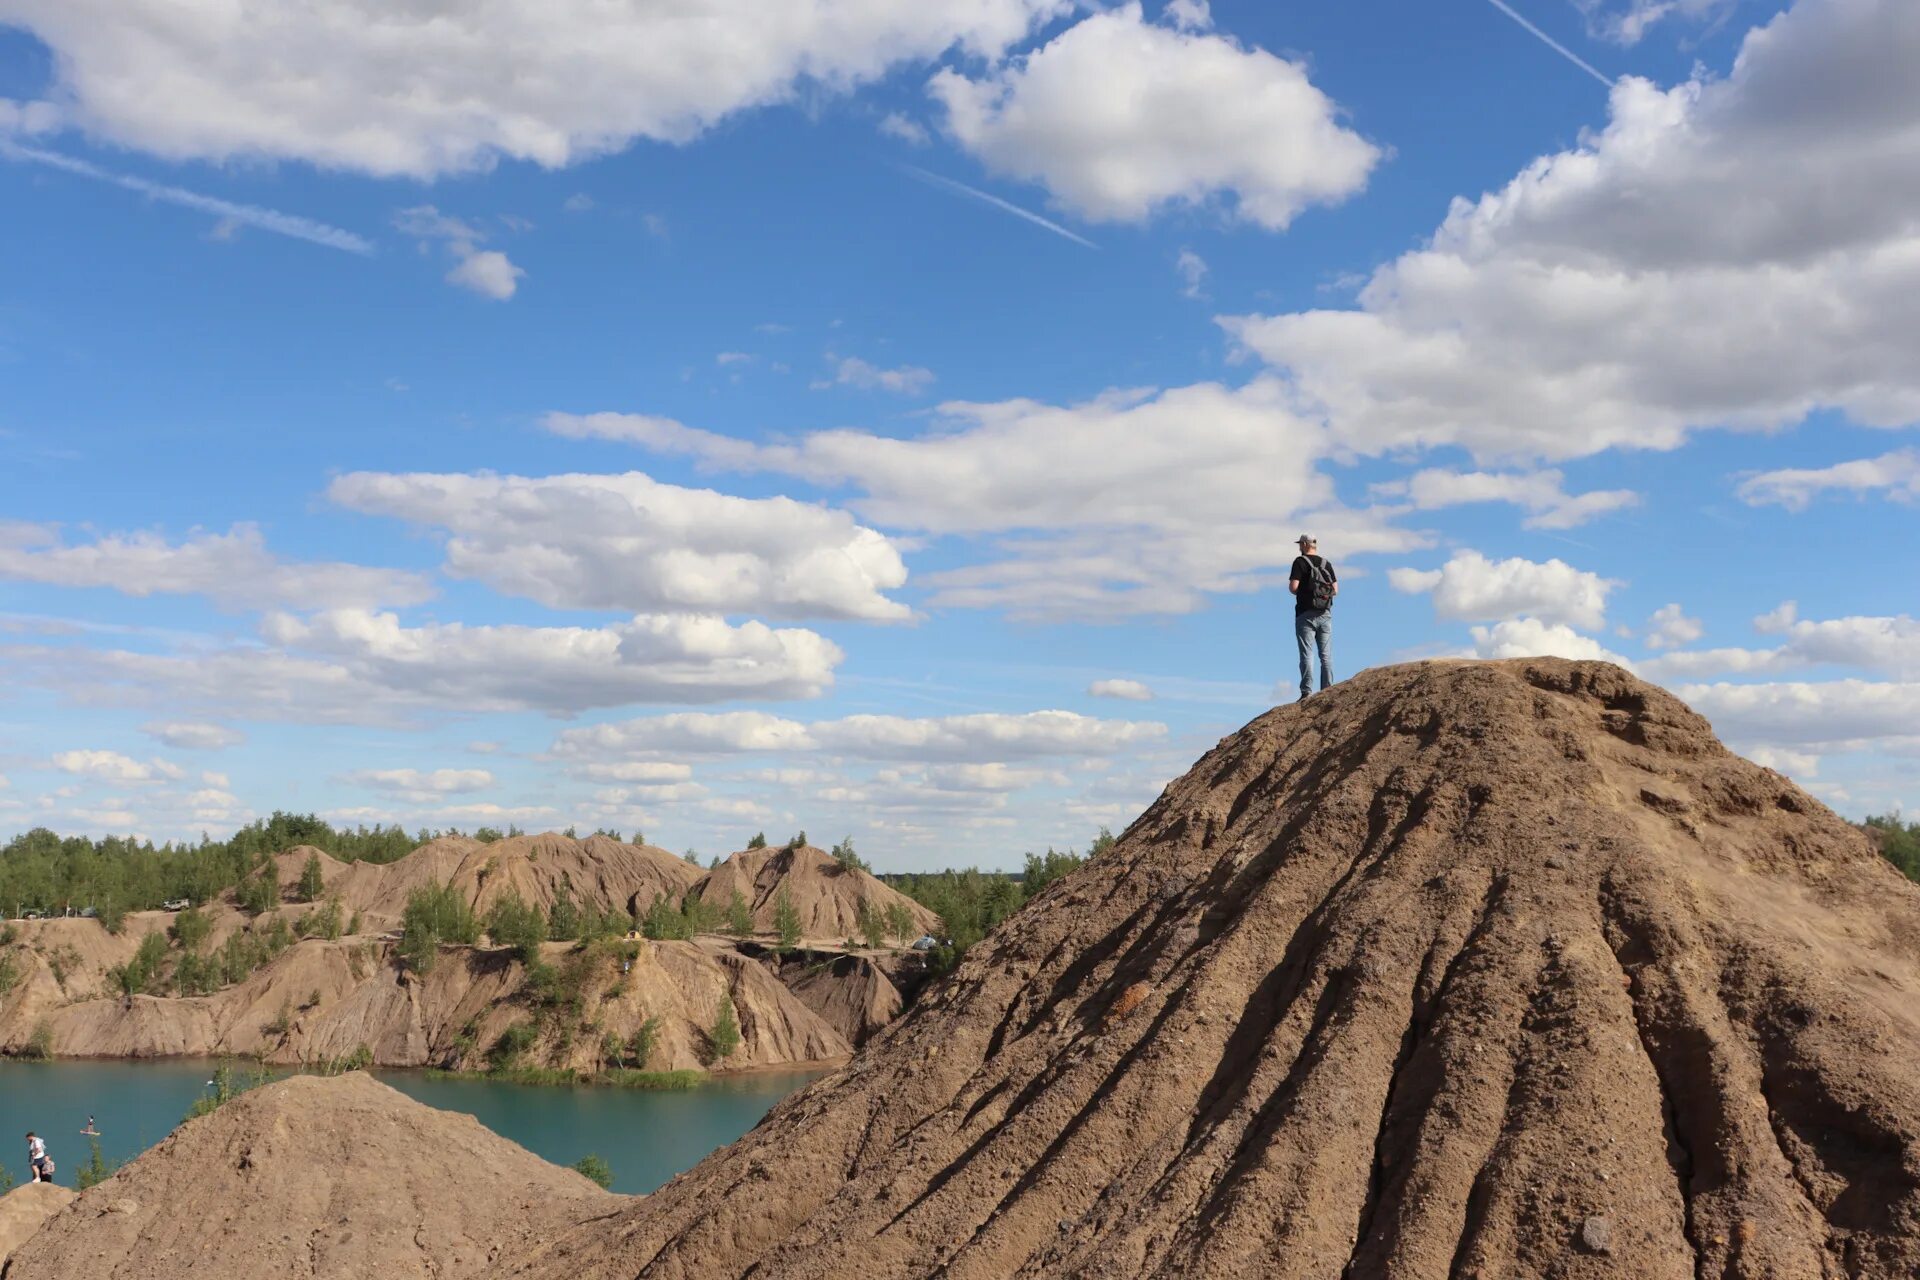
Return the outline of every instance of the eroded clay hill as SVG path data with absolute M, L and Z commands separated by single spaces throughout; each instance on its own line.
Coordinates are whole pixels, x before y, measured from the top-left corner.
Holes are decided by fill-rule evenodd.
M 363 913 L 368 922 L 389 926 L 399 922 L 411 891 L 433 884 L 453 884 L 481 914 L 509 890 L 545 912 L 564 890 L 577 905 L 606 910 L 645 909 L 660 892 L 676 900 L 702 875 L 701 870 L 662 848 L 618 842 L 599 834 L 579 840 L 552 832 L 484 843 L 461 836 L 440 837 L 389 864 L 339 862 L 320 852 L 325 894 L 338 897 L 346 909 Z M 303 845 L 276 856 L 276 864 L 284 892 L 291 894 L 310 855 L 319 852 Z
M 834 1025 L 841 1012 L 829 994 L 815 993 L 826 1013 L 818 1013 L 765 967 L 727 946 L 675 941 L 642 941 L 631 964 L 605 948 L 577 955 L 570 943 L 547 943 L 545 959 L 564 973 L 579 965 L 578 985 L 594 1031 L 546 1016 L 529 988 L 527 970 L 504 949 L 444 948 L 430 975 L 421 976 L 394 962 L 391 944 L 351 939 L 299 941 L 240 983 L 205 997 L 109 996 L 69 975 L 57 982 L 47 957 L 30 949 L 14 952 L 26 976 L 0 998 L 0 1052 L 19 1052 L 43 1029 L 56 1057 L 251 1056 L 273 1064 L 326 1064 L 366 1051 L 373 1065 L 480 1069 L 496 1040 L 518 1023 L 539 1029 L 528 1053 L 533 1064 L 591 1072 L 608 1066 L 602 1040 L 609 1033 L 625 1041 L 654 1018 L 654 1049 L 647 1065 L 657 1070 L 775 1066 L 843 1059 L 853 1047 Z M 731 999 L 741 1034 L 740 1047 L 722 1063 L 713 1062 L 708 1038 L 723 998 Z M 871 996 L 864 986 L 837 1004 Z
M 1674 698 L 1606 664 L 1537 660 L 1386 667 L 1261 717 L 1198 762 L 1103 856 L 1054 885 L 969 954 L 954 975 L 844 1069 L 782 1103 L 754 1133 L 659 1191 L 499 1269 L 498 1275 L 560 1277 L 1343 1277 L 1900 1278 L 1920 1275 L 1920 895 L 1876 857 L 1860 833 L 1781 777 L 1729 754 L 1702 720 Z
M 862 902 L 882 914 L 905 912 L 915 936 L 940 930 L 938 916 L 865 871 L 844 867 L 826 851 L 807 845 L 790 847 L 749 849 L 734 853 L 699 880 L 693 891 L 712 907 L 725 912 L 737 891 L 747 901 L 757 931 L 773 932 L 779 895 L 784 888 L 799 915 L 802 937 L 836 942 L 860 937 L 859 918 Z
M 72 1280 L 76 1277 L 141 1277 L 145 1280 L 254 1278 L 467 1277 L 553 1233 L 620 1203 L 578 1173 L 551 1165 L 463 1115 L 427 1108 L 362 1074 L 330 1079 L 297 1077 L 244 1094 L 208 1116 L 188 1123 L 148 1153 L 53 1214 L 0 1271 L 5 1280 Z

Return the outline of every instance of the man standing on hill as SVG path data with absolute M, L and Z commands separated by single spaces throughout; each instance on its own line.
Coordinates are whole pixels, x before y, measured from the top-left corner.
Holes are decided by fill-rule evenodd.
M 1320 690 L 1326 690 L 1332 681 L 1330 658 L 1331 628 L 1330 610 L 1338 590 L 1337 575 L 1330 561 L 1317 554 L 1317 541 L 1304 533 L 1298 540 L 1300 551 L 1290 569 L 1289 589 L 1295 598 L 1295 627 L 1300 666 L 1300 698 L 1305 699 L 1312 693 L 1311 672 L 1312 647 L 1317 645 L 1320 670 Z

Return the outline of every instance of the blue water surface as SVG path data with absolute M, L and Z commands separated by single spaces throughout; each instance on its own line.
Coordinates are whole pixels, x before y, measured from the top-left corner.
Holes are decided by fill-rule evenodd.
M 787 1072 L 722 1076 L 693 1090 L 656 1092 L 587 1086 L 555 1087 L 506 1084 L 484 1080 L 434 1078 L 418 1071 L 378 1071 L 376 1078 L 428 1106 L 471 1114 L 489 1128 L 555 1163 L 570 1165 L 590 1152 L 602 1156 L 614 1171 L 616 1192 L 647 1193 L 750 1130 L 778 1100 L 814 1078 L 819 1073 Z M 206 1060 L 0 1062 L 0 1163 L 18 1181 L 26 1180 L 25 1132 L 35 1130 L 46 1140 L 59 1169 L 56 1180 L 67 1187 L 88 1155 L 88 1138 L 81 1134 L 89 1115 L 94 1117 L 104 1158 L 122 1162 L 143 1152 L 169 1134 L 208 1085 L 217 1064 Z M 251 1068 L 245 1063 L 232 1066 L 237 1079 L 246 1076 Z

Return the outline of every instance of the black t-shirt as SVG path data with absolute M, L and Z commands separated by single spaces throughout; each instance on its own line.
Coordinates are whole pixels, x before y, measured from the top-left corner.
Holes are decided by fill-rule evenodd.
M 1299 588 L 1295 595 L 1295 614 L 1318 612 L 1311 607 L 1313 571 L 1315 561 L 1328 579 L 1337 582 L 1337 574 L 1330 560 L 1317 554 L 1311 557 L 1303 555 L 1295 558 L 1289 574 L 1290 580 L 1299 582 Z

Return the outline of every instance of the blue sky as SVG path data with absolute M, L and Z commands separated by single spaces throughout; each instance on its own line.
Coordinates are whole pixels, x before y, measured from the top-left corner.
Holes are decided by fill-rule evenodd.
M 1127 822 L 1171 776 L 1294 684 L 1285 566 L 1304 528 L 1341 567 L 1337 668 L 1439 654 L 1611 656 L 1687 696 L 1729 740 L 1855 816 L 1915 803 L 1920 628 L 1912 620 L 1920 325 L 1920 16 L 1896 0 L 1574 0 L 1099 6 L 1028 0 L 602 6 L 508 0 L 429 23 L 349 0 L 187 14 L 156 0 L 0 0 L 0 830 L 214 834 L 278 807 L 418 826 L 610 827 L 714 854 L 760 830 L 854 840 L 882 868 L 999 864 Z

